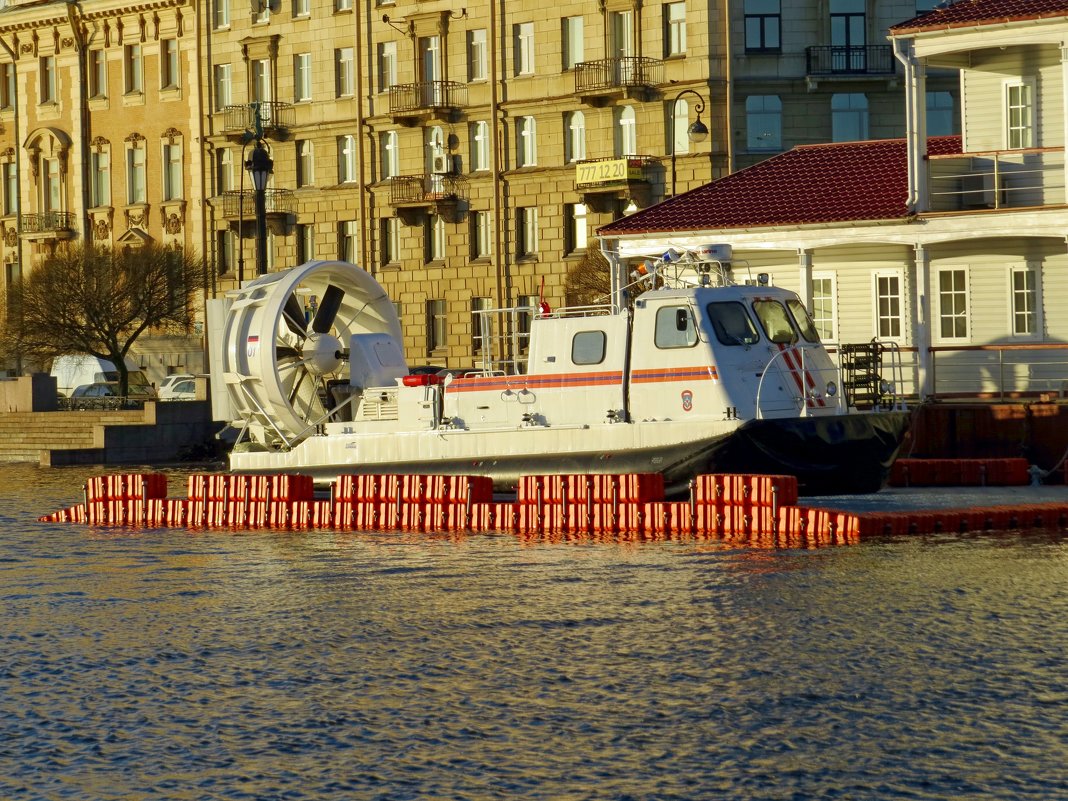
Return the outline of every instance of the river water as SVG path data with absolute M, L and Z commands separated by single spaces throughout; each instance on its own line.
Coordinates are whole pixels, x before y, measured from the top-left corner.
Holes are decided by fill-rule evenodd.
M 509 536 L 123 530 L 36 522 L 36 516 L 77 502 L 87 470 L 2 466 L 0 478 L 0 800 L 362 799 L 1058 799 L 1068 795 L 1068 537 L 1049 534 L 939 536 L 816 550 L 753 550 L 708 542 L 534 544 Z M 185 488 L 180 473 L 171 478 L 172 495 Z

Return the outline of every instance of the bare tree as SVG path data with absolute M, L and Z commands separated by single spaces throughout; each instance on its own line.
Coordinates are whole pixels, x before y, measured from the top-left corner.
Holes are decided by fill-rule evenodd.
M 597 248 L 589 248 L 581 260 L 569 269 L 565 282 L 566 306 L 580 306 L 601 304 L 609 302 L 611 289 L 608 262 Z
M 74 245 L 55 253 L 10 289 L 4 331 L 5 346 L 9 352 L 43 359 L 67 353 L 87 354 L 111 361 L 119 373 L 121 394 L 127 394 L 128 370 L 125 360 L 137 338 L 151 329 L 163 332 L 187 332 L 193 324 L 199 295 L 205 287 L 207 273 L 201 259 L 185 252 L 154 245 L 124 251 Z

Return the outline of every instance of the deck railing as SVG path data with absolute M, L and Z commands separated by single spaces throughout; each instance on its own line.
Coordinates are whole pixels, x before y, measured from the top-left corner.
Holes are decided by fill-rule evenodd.
M 1035 207 L 1065 204 L 1064 147 L 973 152 L 965 154 L 933 155 L 928 157 L 928 187 L 931 211 L 951 211 Z

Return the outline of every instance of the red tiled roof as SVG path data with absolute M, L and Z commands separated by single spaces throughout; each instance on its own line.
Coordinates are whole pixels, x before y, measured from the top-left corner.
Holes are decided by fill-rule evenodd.
M 947 7 L 937 9 L 890 27 L 891 35 L 959 27 L 970 27 L 1011 22 L 1068 16 L 1068 0 L 960 0 Z
M 694 231 L 903 218 L 907 216 L 907 152 L 905 139 L 894 139 L 801 146 L 623 218 L 598 229 L 601 235 Z M 929 138 L 928 153 L 940 155 L 961 152 L 960 136 Z

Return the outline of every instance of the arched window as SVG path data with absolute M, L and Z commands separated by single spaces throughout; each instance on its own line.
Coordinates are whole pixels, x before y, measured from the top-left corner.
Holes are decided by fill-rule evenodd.
M 635 112 L 633 106 L 624 106 L 616 111 L 616 157 L 635 155 L 637 150 L 636 121 Z
M 567 162 L 583 161 L 586 157 L 586 131 L 584 114 L 580 111 L 573 111 L 565 115 L 565 158 Z

